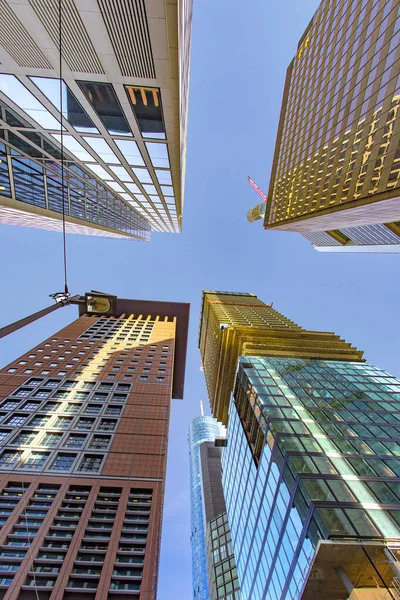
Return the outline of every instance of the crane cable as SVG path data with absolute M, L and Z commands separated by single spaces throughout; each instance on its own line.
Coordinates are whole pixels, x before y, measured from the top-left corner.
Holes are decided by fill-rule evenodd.
M 62 224 L 63 246 L 63 260 L 64 282 L 64 294 L 68 303 L 69 294 L 67 278 L 67 256 L 65 206 L 65 188 L 64 165 L 64 139 L 63 116 L 63 88 L 62 65 L 62 0 L 59 0 L 59 12 L 58 16 L 59 26 L 59 86 L 60 108 L 60 142 L 61 150 L 60 154 L 61 168 L 61 188 L 62 210 Z M 31 546 L 31 539 L 26 510 L 27 506 L 26 501 L 23 512 L 28 540 L 28 556 L 31 564 L 33 585 L 35 591 L 36 599 L 40 600 L 40 594 L 37 583 L 35 569 L 34 558 Z M 23 490 L 25 487 L 23 473 L 21 473 L 21 479 Z
M 64 162 L 64 139 L 63 116 L 63 87 L 62 64 L 62 44 L 63 40 L 62 31 L 62 0 L 59 0 L 59 13 L 58 17 L 59 23 L 59 86 L 60 108 L 60 135 L 61 157 L 61 184 L 62 206 L 62 224 L 63 246 L 63 256 L 64 278 L 64 292 L 67 297 L 69 295 L 67 279 L 67 255 L 66 232 L 65 187 Z

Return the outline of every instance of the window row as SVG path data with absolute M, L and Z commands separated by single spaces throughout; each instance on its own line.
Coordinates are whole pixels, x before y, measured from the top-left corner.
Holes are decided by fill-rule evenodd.
M 116 429 L 117 423 L 117 419 L 85 417 L 62 416 L 47 414 L 37 414 L 33 416 L 29 414 L 19 413 L 15 413 L 5 418 L 4 425 L 15 428 L 24 426 L 33 427 L 44 427 L 54 429 L 66 429 L 89 430 L 112 431 Z M 65 412 L 75 412 L 74 408 Z M 107 414 L 115 414 L 111 412 Z
M 105 456 L 104 454 L 84 454 L 83 456 L 73 453 L 61 452 L 57 453 L 55 457 L 49 452 L 42 452 L 36 451 L 27 453 L 20 450 L 16 450 L 6 449 L 0 455 L 0 469 L 13 469 L 17 467 L 20 469 L 57 471 L 66 472 L 72 471 L 73 467 L 76 471 L 84 473 L 98 473 L 101 469 Z M 79 464 L 76 469 L 76 464 L 78 457 L 81 457 Z
M 80 398 L 76 397 L 70 398 L 71 402 L 63 401 L 65 396 L 62 393 L 53 395 L 50 401 L 42 402 L 33 400 L 24 402 L 12 399 L 8 399 L 0 405 L 0 416 L 4 416 L 1 411 L 12 411 L 18 409 L 23 412 L 43 412 L 47 414 L 55 412 L 60 413 L 77 413 L 81 412 L 87 414 L 98 415 L 100 414 L 118 416 L 123 412 L 124 404 L 118 404 L 121 400 L 114 397 L 112 403 L 104 403 L 108 396 L 100 394 L 92 396 L 92 402 L 79 402 Z M 47 398 L 47 392 L 40 392 L 34 398 L 40 397 Z M 6 424 L 18 426 L 18 423 L 11 423 L 6 419 Z M 9 417 L 10 420 L 15 417 Z M 86 398 L 81 399 L 86 400 Z
M 93 390 L 125 392 L 129 392 L 131 389 L 131 384 L 120 383 L 114 384 L 107 382 L 97 382 L 85 381 L 70 379 L 48 379 L 33 377 L 28 380 L 22 387 L 25 389 L 29 389 L 29 393 L 39 386 L 53 390 L 57 388 L 67 388 L 70 390 L 78 388 L 81 390 Z M 18 391 L 21 388 L 17 388 Z
M 65 434 L 60 432 L 33 430 L 22 430 L 7 443 L 11 445 L 20 447 L 24 446 L 43 447 L 55 448 L 61 445 L 63 448 L 76 449 L 81 449 L 85 447 L 89 449 L 104 450 L 109 448 L 112 437 L 111 435 L 92 434 L 74 433 Z M 0 440 L 3 441 L 1 436 L 10 434 L 0 430 Z

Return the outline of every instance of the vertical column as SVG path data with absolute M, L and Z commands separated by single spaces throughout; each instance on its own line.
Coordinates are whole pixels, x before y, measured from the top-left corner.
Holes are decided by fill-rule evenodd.
M 122 531 L 125 514 L 129 497 L 130 487 L 129 489 L 129 481 L 128 485 L 122 489 L 122 491 L 115 519 L 110 541 L 104 562 L 104 566 L 101 575 L 98 588 L 96 595 L 95 600 L 107 600 L 108 595 L 111 582 L 111 577 L 113 572 L 117 551 L 119 547 L 121 531 Z

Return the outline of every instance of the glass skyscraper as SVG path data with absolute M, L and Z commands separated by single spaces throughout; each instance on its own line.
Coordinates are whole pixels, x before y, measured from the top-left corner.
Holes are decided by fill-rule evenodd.
M 212 441 L 217 437 L 224 436 L 225 432 L 223 428 L 214 418 L 207 416 L 201 416 L 194 419 L 191 423 L 189 429 L 190 484 L 190 505 L 191 529 L 192 574 L 193 596 L 194 600 L 209 600 L 208 577 L 206 545 L 206 523 L 204 511 L 201 471 L 200 447 L 203 442 Z
M 223 454 L 223 486 L 242 594 L 248 600 L 309 600 L 322 597 L 333 600 L 352 598 L 386 599 L 398 598 L 398 550 L 400 542 L 400 381 L 374 366 L 350 361 L 248 356 L 239 359 L 235 388 L 230 407 L 226 449 Z
M 65 2 L 30 0 L 23 15 L 8 3 L 2 5 L 0 30 L 0 222 L 60 231 L 63 208 L 67 233 L 149 240 L 152 231 L 176 233 L 181 232 L 184 197 L 191 36 L 192 0 L 179 0 L 166 9 L 164 0 L 146 1 L 96 0 L 87 11 L 87 4 L 72 0 Z M 61 43 L 63 66 L 61 83 L 58 51 Z M 66 155 L 61 159 L 61 141 Z M 61 140 L 61 120 L 64 132 Z
M 333 251 L 360 250 L 395 252 L 400 250 L 400 148 L 397 128 L 400 102 L 399 53 L 400 16 L 398 2 L 394 0 L 323 0 L 299 41 L 296 55 L 288 67 L 271 176 L 264 224 L 266 228 L 301 232 L 315 247 Z

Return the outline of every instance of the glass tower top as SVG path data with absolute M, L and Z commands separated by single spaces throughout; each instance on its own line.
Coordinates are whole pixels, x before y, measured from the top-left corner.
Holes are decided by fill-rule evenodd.
M 206 522 L 204 512 L 200 457 L 200 445 L 205 441 L 212 441 L 217 437 L 224 436 L 224 428 L 212 417 L 207 416 L 195 418 L 191 423 L 189 429 L 190 486 L 190 506 L 191 528 L 192 574 L 193 596 L 194 600 L 209 600 L 208 579 L 206 545 Z

